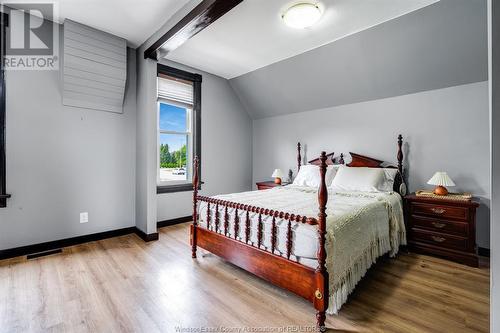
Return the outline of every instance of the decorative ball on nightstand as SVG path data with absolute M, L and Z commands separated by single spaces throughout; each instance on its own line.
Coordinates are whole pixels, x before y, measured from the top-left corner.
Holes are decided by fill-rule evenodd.
M 275 183 L 280 185 L 282 181 L 281 180 L 284 176 L 284 174 L 281 169 L 275 169 L 271 177 L 275 178 Z
M 432 185 L 436 185 L 436 187 L 434 190 L 434 194 L 439 195 L 445 196 L 449 193 L 448 192 L 447 188 L 444 186 L 455 186 L 455 184 L 447 174 L 446 172 L 436 172 L 432 178 L 428 181 L 428 184 Z

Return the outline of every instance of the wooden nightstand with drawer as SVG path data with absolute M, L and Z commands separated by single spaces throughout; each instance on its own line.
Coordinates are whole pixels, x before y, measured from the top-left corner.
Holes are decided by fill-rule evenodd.
M 478 202 L 473 200 L 469 201 L 450 200 L 445 198 L 433 198 L 418 196 L 413 194 L 405 196 L 406 223 L 408 246 L 410 250 L 422 253 L 441 257 L 475 267 L 479 266 L 477 253 L 475 225 L 476 221 L 476 209 L 480 206 Z
M 281 184 L 277 184 L 273 181 L 264 181 L 262 182 L 257 182 L 256 185 L 258 190 L 265 190 L 270 189 L 276 187 L 282 186 Z M 284 183 L 283 185 L 285 185 Z

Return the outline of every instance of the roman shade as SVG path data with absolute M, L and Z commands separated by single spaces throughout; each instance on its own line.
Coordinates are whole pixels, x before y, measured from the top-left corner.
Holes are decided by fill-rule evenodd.
M 64 24 L 63 95 L 63 105 L 113 112 L 122 113 L 127 71 L 127 49 L 126 40 L 67 19 Z
M 191 105 L 193 104 L 193 87 L 192 83 L 164 75 L 158 77 L 158 98 L 160 98 L 179 102 L 184 103 Z

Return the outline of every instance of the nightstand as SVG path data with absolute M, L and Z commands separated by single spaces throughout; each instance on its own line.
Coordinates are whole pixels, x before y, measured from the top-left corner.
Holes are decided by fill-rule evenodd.
M 256 183 L 258 191 L 259 190 L 265 190 L 280 186 L 283 186 L 278 184 L 277 184 L 273 181 L 265 181 L 263 182 L 258 182 Z
M 437 256 L 478 268 L 478 260 L 476 244 L 476 233 L 475 229 L 476 217 L 476 209 L 480 206 L 478 202 L 473 200 L 469 201 L 450 200 L 445 198 L 433 198 L 418 196 L 413 194 L 405 196 L 405 209 L 408 246 L 410 250 L 426 254 Z

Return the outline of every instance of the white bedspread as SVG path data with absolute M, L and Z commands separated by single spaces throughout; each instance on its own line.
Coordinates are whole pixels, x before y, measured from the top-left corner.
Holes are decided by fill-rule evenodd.
M 401 197 L 397 193 L 329 192 L 327 207 L 327 268 L 330 274 L 330 306 L 327 313 L 336 314 L 355 286 L 378 257 L 388 252 L 393 256 L 397 253 L 400 244 L 406 244 L 406 240 Z M 254 191 L 215 196 L 215 198 L 312 217 L 316 217 L 318 213 L 317 190 L 312 188 L 290 185 L 262 191 Z M 318 246 L 317 227 L 295 222 L 292 224 L 293 236 L 292 259 L 312 268 L 317 266 L 316 254 Z M 276 218 L 277 241 L 275 254 L 286 256 L 286 237 L 288 220 Z M 271 232 L 272 218 L 262 215 L 264 230 L 261 248 L 271 251 Z M 250 213 L 251 229 L 250 239 L 255 247 L 257 243 L 258 213 Z M 240 223 L 238 239 L 245 241 L 245 231 L 246 211 L 238 211 Z M 207 228 L 207 203 L 201 201 L 199 208 L 201 226 Z M 228 234 L 234 237 L 234 209 L 228 209 L 230 219 Z M 215 204 L 210 205 L 210 229 L 215 231 Z M 219 232 L 224 233 L 224 207 L 219 206 L 220 221 Z

